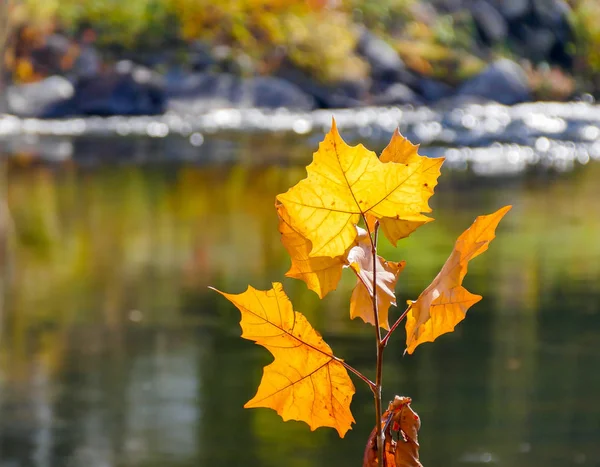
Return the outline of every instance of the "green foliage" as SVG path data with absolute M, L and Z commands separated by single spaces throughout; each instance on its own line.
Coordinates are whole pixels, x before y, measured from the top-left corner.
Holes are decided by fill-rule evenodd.
M 97 44 L 102 51 L 133 52 L 153 51 L 178 46 L 184 51 L 187 42 L 199 41 L 212 49 L 219 47 L 225 58 L 238 64 L 237 69 L 251 73 L 270 74 L 286 60 L 323 82 L 333 82 L 343 79 L 364 79 L 368 74 L 368 66 L 355 52 L 358 24 L 362 24 L 382 37 L 396 49 L 409 68 L 419 73 L 457 84 L 480 71 L 491 56 L 521 56 L 510 44 L 503 44 L 484 51 L 477 43 L 477 36 L 471 15 L 466 9 L 448 14 L 433 10 L 426 0 L 349 0 L 342 2 L 328 2 L 316 0 L 230 0 L 222 3 L 209 0 L 98 0 L 92 1 L 70 0 L 21 0 L 12 4 L 13 25 L 28 25 L 36 29 L 34 42 L 59 27 L 74 35 L 87 23 L 97 32 Z M 597 0 L 570 0 L 571 20 L 575 36 L 572 46 L 575 63 L 572 73 L 579 79 L 578 87 L 597 89 L 600 85 L 600 5 Z M 534 76 L 535 83 L 542 82 L 540 95 L 548 95 L 546 78 Z M 569 76 L 556 92 L 551 90 L 549 95 L 565 95 Z M 19 73 L 25 76 L 33 75 L 33 71 L 25 69 Z M 173 54 L 185 63 L 187 54 Z M 18 64 L 8 63 L 9 69 L 14 69 Z
M 392 40 L 398 53 L 409 67 L 423 75 L 435 77 L 451 84 L 456 84 L 475 75 L 485 66 L 485 62 L 472 52 L 473 46 L 473 25 L 471 19 L 462 15 L 441 15 L 429 23 L 416 21 L 408 25 L 404 33 Z
M 354 52 L 356 41 L 356 36 L 347 16 L 340 14 L 330 15 L 326 18 L 320 15 L 312 13 L 304 17 L 301 22 L 296 16 L 286 16 L 284 27 L 289 34 L 284 37 L 283 46 L 288 51 L 290 59 L 300 67 L 311 72 L 323 81 L 338 81 L 344 79 L 354 78 L 358 79 L 366 77 L 368 71 L 367 66 Z M 329 43 L 328 47 L 322 46 Z
M 118 0 L 102 0 L 87 2 L 82 2 L 78 0 L 24 0 L 19 20 L 40 25 L 44 29 L 55 24 L 63 27 L 67 30 L 75 33 L 81 24 L 91 24 L 99 33 L 99 41 L 101 45 L 110 44 L 121 44 L 126 47 L 133 47 L 140 43 L 142 36 L 146 39 L 152 36 L 157 37 L 164 37 L 165 33 L 164 26 L 169 16 L 168 5 L 164 0 L 137 0 L 125 2 Z
M 230 59 L 250 58 L 254 72 L 269 73 L 278 67 L 284 57 L 310 74 L 325 82 L 352 77 L 359 79 L 366 77 L 368 66 L 355 54 L 356 32 L 351 16 L 342 8 L 326 8 L 318 3 L 295 0 L 234 0 L 220 3 L 207 0 L 103 0 L 84 2 L 77 0 L 48 0 L 23 0 L 17 19 L 17 23 L 34 25 L 45 32 L 58 26 L 75 35 L 82 25 L 91 25 L 97 33 L 99 47 L 135 50 L 150 50 L 172 44 L 199 40 L 211 47 L 223 46 Z
M 350 69 L 360 78 L 366 75 L 366 66 L 354 53 L 356 34 L 349 16 L 340 10 L 323 8 L 304 1 L 251 0 L 238 0 L 217 4 L 208 0 L 167 0 L 173 13 L 181 25 L 183 37 L 188 40 L 199 39 L 209 43 L 230 46 L 236 54 L 245 53 L 256 61 L 261 71 L 268 71 L 277 67 L 283 57 L 287 57 L 298 66 L 324 81 L 333 81 L 343 78 Z
M 580 0 L 573 6 L 572 25 L 576 35 L 573 46 L 577 61 L 576 66 L 583 75 L 585 79 L 591 79 L 597 82 L 600 81 L 600 4 L 595 0 Z
M 402 29 L 406 23 L 414 19 L 413 9 L 419 0 L 382 0 L 378 1 L 362 0 L 349 0 L 348 3 L 347 11 L 353 15 L 355 22 L 364 24 L 368 28 L 377 32 L 394 34 Z

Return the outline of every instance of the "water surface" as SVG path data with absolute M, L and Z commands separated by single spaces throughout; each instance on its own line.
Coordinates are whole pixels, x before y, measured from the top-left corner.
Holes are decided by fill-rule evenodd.
M 290 262 L 280 242 L 272 199 L 305 175 L 304 167 L 319 139 L 278 134 L 268 138 L 262 133 L 239 135 L 219 132 L 204 136 L 199 157 L 168 157 L 174 146 L 165 139 L 91 136 L 74 140 L 73 153 L 61 162 L 42 162 L 33 153 L 22 150 L 0 160 L 0 189 L 11 216 L 0 278 L 0 467 L 40 466 L 211 466 L 222 465 L 311 467 L 360 464 L 365 441 L 374 423 L 372 396 L 359 380 L 352 407 L 357 423 L 342 441 L 330 428 L 311 432 L 304 423 L 282 422 L 272 410 L 241 408 L 254 394 L 269 355 L 266 350 L 240 338 L 239 311 L 206 287 L 210 285 L 229 292 L 242 292 L 248 284 L 264 289 L 281 280 L 295 305 L 327 339 L 336 353 L 369 376 L 374 372 L 373 328 L 348 319 L 348 299 L 355 280 L 347 270 L 339 289 L 321 302 L 301 282 L 282 278 Z M 408 261 L 397 288 L 400 303 L 415 298 L 436 274 L 450 252 L 455 238 L 480 214 L 491 213 L 504 204 L 513 204 L 488 252 L 471 263 L 466 288 L 484 296 L 454 333 L 419 347 L 414 355 L 403 357 L 403 329 L 390 340 L 384 365 L 384 401 L 397 394 L 410 395 L 423 423 L 420 435 L 422 459 L 425 466 L 499 465 L 510 467 L 600 465 L 600 163 L 590 159 L 566 172 L 555 166 L 534 166 L 509 176 L 484 177 L 473 172 L 474 162 L 446 166 L 432 202 L 436 219 L 394 249 L 386 243 L 381 248 L 387 259 Z M 535 141 L 527 147 L 536 155 Z

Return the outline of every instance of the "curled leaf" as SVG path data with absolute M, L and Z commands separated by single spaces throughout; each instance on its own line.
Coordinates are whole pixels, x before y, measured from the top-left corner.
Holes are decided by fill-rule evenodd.
M 274 357 L 274 361 L 264 368 L 263 376 L 256 395 L 245 404 L 245 408 L 260 407 L 272 408 L 286 421 L 292 419 L 306 422 L 312 430 L 323 426 L 334 427 L 342 438 L 355 421 L 350 411 L 350 405 L 355 388 L 343 364 L 333 354 L 330 348 L 302 314 L 293 310 L 292 305 L 280 283 L 273 283 L 273 288 L 265 292 L 250 287 L 242 294 L 229 294 L 214 289 L 233 303 L 241 312 L 242 337 L 251 340 L 267 348 Z
M 512 207 L 506 206 L 492 214 L 477 217 L 473 224 L 457 239 L 453 251 L 437 276 L 412 305 L 406 319 L 407 347 L 406 351 L 411 355 L 417 346 L 424 342 L 431 342 L 441 335 L 453 331 L 456 325 L 465 318 L 467 310 L 474 304 L 481 300 L 481 296 L 472 294 L 462 286 L 462 282 L 467 272 L 468 262 L 475 257 L 487 250 L 489 244 L 495 237 L 495 229 L 502 218 Z
M 419 451 L 418 434 L 421 424 L 420 418 L 410 406 L 411 398 L 400 398 L 397 396 L 394 402 L 401 407 L 394 412 L 392 429 L 396 426 L 400 428 L 400 436 L 395 448 L 395 461 L 397 467 L 423 467 L 419 460 Z
M 311 242 L 312 248 L 308 256 L 315 257 L 325 256 L 332 257 L 343 255 L 356 239 L 357 233 L 355 227 L 361 217 L 368 214 L 377 219 L 388 218 L 396 221 L 425 222 L 429 219 L 421 213 L 430 211 L 427 200 L 428 187 L 423 180 L 422 173 L 430 171 L 430 166 L 420 159 L 407 161 L 403 163 L 385 163 L 379 160 L 374 152 L 368 150 L 363 145 L 349 146 L 341 138 L 333 121 L 332 128 L 314 154 L 313 161 L 307 168 L 307 177 L 286 192 L 277 196 L 289 215 L 293 229 Z
M 366 231 L 359 227 L 355 227 L 358 232 L 357 243 L 344 255 L 332 258 L 328 257 L 309 257 L 311 243 L 292 227 L 285 207 L 277 201 L 276 208 L 279 218 L 279 226 L 282 242 L 291 257 L 292 264 L 285 276 L 303 280 L 307 286 L 322 298 L 329 292 L 337 287 L 341 276 L 343 267 L 350 267 L 357 276 L 357 283 L 353 291 L 350 303 L 350 314 L 352 319 L 360 317 L 367 323 L 375 325 L 372 301 L 371 297 L 373 292 L 373 265 L 370 240 Z M 378 299 L 379 321 L 382 327 L 389 330 L 388 313 L 390 305 L 397 305 L 394 290 L 398 276 L 406 262 L 388 262 L 378 256 L 377 291 Z
M 422 467 L 419 458 L 418 430 L 420 429 L 420 420 L 418 416 L 410 406 L 411 397 L 395 396 L 394 400 L 390 402 L 388 408 L 382 415 L 382 429 L 384 440 L 384 467 Z M 368 439 L 363 459 L 363 467 L 378 467 L 376 429 L 373 429 Z
M 350 305 L 350 314 L 352 319 L 359 317 L 367 323 L 375 325 L 372 297 L 373 293 L 373 272 L 374 266 L 370 240 L 367 232 L 359 227 L 359 243 L 348 251 L 347 261 L 357 276 L 357 283 L 352 293 Z M 377 255 L 377 300 L 380 326 L 385 329 L 389 329 L 388 313 L 390 305 L 396 305 L 395 288 L 398 277 L 406 262 L 389 262 Z

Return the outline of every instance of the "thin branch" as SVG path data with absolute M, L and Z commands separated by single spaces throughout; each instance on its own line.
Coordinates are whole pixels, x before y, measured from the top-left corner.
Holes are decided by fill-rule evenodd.
M 381 341 L 381 346 L 384 347 L 386 346 L 389 339 L 391 335 L 394 331 L 401 323 L 406 317 L 408 313 L 411 309 L 413 304 L 411 302 L 402 314 L 394 323 L 390 328 L 386 335 L 385 336 Z
M 382 426 L 382 383 L 383 353 L 385 346 L 382 341 L 379 319 L 377 295 L 377 247 L 379 224 L 379 220 L 375 220 L 374 231 L 370 231 L 369 225 L 365 214 L 361 213 L 366 227 L 371 244 L 371 248 L 373 267 L 372 301 L 376 336 L 376 375 L 375 386 L 373 391 L 375 400 L 376 422 L 377 450 L 378 465 L 383 467 L 384 457 L 384 444 Z M 366 287 L 365 282 L 361 280 Z
M 375 392 L 376 386 L 372 381 L 359 371 L 357 370 L 353 367 L 337 357 L 334 357 L 334 360 L 342 364 L 345 368 L 353 373 L 368 385 L 370 389 L 374 392 Z

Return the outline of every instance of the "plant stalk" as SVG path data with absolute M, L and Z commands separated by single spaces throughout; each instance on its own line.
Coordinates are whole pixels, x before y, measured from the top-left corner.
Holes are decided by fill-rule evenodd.
M 384 442 L 382 432 L 382 378 L 383 356 L 384 345 L 382 346 L 381 334 L 378 311 L 377 290 L 377 247 L 379 223 L 380 222 L 376 221 L 371 246 L 372 244 L 373 277 L 372 298 L 374 318 L 376 333 L 376 373 L 374 397 L 375 399 L 376 423 L 377 447 L 378 466 L 383 467 L 384 450 Z

